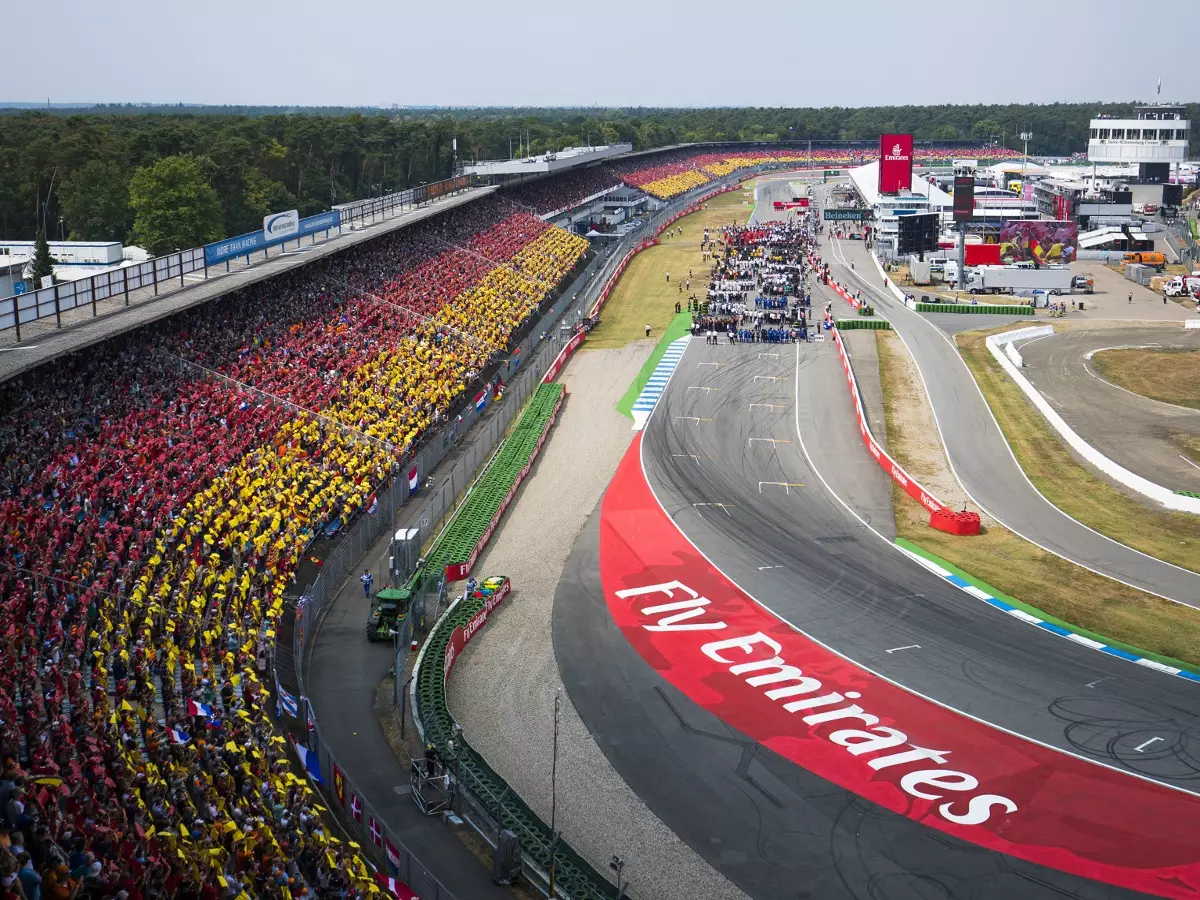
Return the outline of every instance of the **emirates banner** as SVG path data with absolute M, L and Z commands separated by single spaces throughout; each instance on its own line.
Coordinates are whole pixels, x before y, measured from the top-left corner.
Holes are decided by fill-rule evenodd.
M 911 134 L 884 134 L 880 136 L 879 155 L 879 169 L 878 190 L 881 195 L 894 194 L 912 189 L 912 168 L 913 140 Z

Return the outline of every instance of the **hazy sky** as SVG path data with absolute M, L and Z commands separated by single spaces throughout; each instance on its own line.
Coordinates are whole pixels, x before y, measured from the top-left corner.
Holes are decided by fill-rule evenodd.
M 1145 53 L 1135 51 L 1129 28 L 1146 26 L 1126 0 L 1067 0 L 1039 4 L 879 0 L 809 3 L 792 0 L 596 0 L 536 0 L 425 2 L 406 0 L 203 0 L 194 3 L 171 0 L 62 0 L 57 4 L 10 3 L 4 30 L 22 39 L 7 41 L 0 100 L 316 105 L 487 105 L 804 106 L 1151 99 L 1160 73 L 1165 101 L 1197 100 L 1200 82 L 1182 60 L 1193 58 L 1182 42 L 1186 29 L 1154 28 Z

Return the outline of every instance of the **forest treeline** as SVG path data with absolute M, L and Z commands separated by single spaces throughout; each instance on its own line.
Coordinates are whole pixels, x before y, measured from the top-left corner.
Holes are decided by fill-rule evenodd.
M 1086 104 L 833 108 L 589 109 L 296 109 L 244 107 L 169 107 L 110 106 L 76 110 L 0 110 L 0 238 L 30 240 L 41 226 L 50 239 L 133 240 L 159 253 L 180 243 L 199 242 L 258 229 L 264 214 L 293 207 L 308 215 L 337 204 L 448 177 L 457 161 L 542 152 L 572 145 L 630 142 L 637 150 L 704 141 L 870 141 L 883 131 L 912 132 L 919 141 L 991 140 L 1020 149 L 1019 132 L 1033 131 L 1032 154 L 1063 156 L 1086 150 L 1088 119 L 1098 114 L 1129 115 L 1130 103 Z M 188 231 L 171 231 L 171 211 L 189 209 Z M 1189 118 L 1200 119 L 1200 104 L 1188 104 Z M 1197 154 L 1197 130 L 1193 130 L 1191 154 Z

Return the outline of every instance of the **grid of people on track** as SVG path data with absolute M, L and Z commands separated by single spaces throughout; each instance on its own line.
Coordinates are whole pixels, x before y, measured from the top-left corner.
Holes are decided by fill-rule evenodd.
M 692 313 L 692 335 L 705 337 L 708 344 L 722 343 L 722 337 L 729 343 L 775 343 L 808 340 L 813 324 L 809 286 L 813 273 L 809 263 L 820 224 L 813 213 L 785 221 L 742 226 L 726 226 L 704 236 L 701 249 L 704 261 L 711 261 L 705 299 L 689 296 L 687 310 Z
M 314 539 L 337 534 L 374 507 L 373 497 L 432 426 L 447 418 L 585 252 L 587 241 L 545 224 L 504 197 L 489 197 L 295 272 L 257 285 L 56 363 L 1 387 L 0 534 L 6 566 L 0 569 L 0 752 L 2 756 L 0 866 L 6 890 L 35 876 L 83 896 L 239 898 L 359 897 L 380 891 L 357 848 L 329 832 L 316 796 L 295 767 L 296 752 L 272 725 L 271 650 L 285 598 Z

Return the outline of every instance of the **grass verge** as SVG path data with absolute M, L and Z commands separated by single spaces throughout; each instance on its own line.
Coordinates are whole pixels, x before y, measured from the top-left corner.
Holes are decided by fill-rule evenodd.
M 616 349 L 644 336 L 644 325 L 651 324 L 653 334 L 662 334 L 675 315 L 675 304 L 680 303 L 685 308 L 690 294 L 703 299 L 711 263 L 704 263 L 700 247 L 705 227 L 715 228 L 733 223 L 742 224 L 749 218 L 753 203 L 753 188 L 720 194 L 707 202 L 707 207 L 680 219 L 672 228 L 682 228 L 682 235 L 660 238 L 660 244 L 644 251 L 633 258 L 602 311 L 600 324 L 590 333 L 585 347 L 592 349 Z M 679 291 L 679 286 L 687 282 L 689 269 L 692 273 L 690 291 Z M 668 271 L 672 281 L 665 281 Z
M 650 356 L 639 371 L 638 375 L 617 404 L 617 411 L 628 418 L 632 419 L 632 407 L 661 359 L 670 343 L 689 332 L 692 317 L 686 312 L 674 316 Z
M 904 548 L 936 563 L 975 587 L 1012 606 L 1051 624 L 1134 655 L 1200 674 L 1200 665 L 1194 665 L 1116 640 L 1108 636 L 1093 632 L 1061 619 L 1005 593 L 967 572 L 950 562 L 929 552 L 912 541 L 904 538 L 897 538 L 896 543 Z
M 927 512 L 897 486 L 892 485 L 897 538 L 910 541 L 954 567 L 995 588 L 995 595 L 1015 605 L 1028 606 L 1038 616 L 1127 651 L 1192 669 L 1200 666 L 1200 612 L 1134 589 L 1077 566 L 1041 549 L 997 524 L 987 528 L 977 537 L 957 537 L 929 528 Z M 900 422 L 904 413 L 886 387 L 904 379 L 904 362 L 890 344 L 882 331 L 877 334 L 880 375 L 884 388 L 884 402 L 889 451 L 918 481 L 930 477 L 927 461 L 909 451 Z
M 1162 402 L 1193 408 L 1200 408 L 1200 350 L 1113 349 L 1095 353 L 1091 361 L 1104 378 L 1134 393 Z
M 989 353 L 984 343 L 987 335 L 1012 328 L 1010 324 L 993 330 L 965 332 L 957 336 L 958 347 L 1025 473 L 1044 496 L 1065 513 L 1113 539 L 1155 557 L 1194 571 L 1200 571 L 1200 517 L 1153 508 L 1125 495 L 1077 462 L 1051 427 Z

